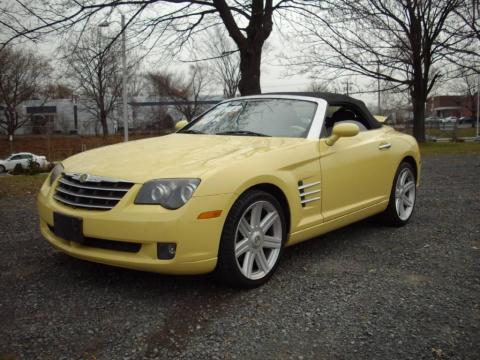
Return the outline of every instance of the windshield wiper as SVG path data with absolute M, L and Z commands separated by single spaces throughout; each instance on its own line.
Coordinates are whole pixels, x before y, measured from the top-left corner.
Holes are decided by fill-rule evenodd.
M 271 137 L 268 135 L 264 134 L 250 131 L 246 130 L 233 130 L 231 131 L 225 131 L 216 133 L 216 135 L 237 135 L 252 136 Z
M 182 133 L 199 134 L 204 134 L 204 132 L 198 130 L 190 129 L 185 129 L 187 130 L 182 130 L 178 132 Z

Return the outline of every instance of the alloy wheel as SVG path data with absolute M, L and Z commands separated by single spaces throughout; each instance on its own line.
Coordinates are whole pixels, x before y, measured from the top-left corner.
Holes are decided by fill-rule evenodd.
M 282 244 L 282 227 L 281 218 L 277 210 L 270 202 L 262 200 L 251 204 L 243 213 L 238 223 L 235 235 L 235 256 L 238 268 L 245 277 L 251 280 L 257 280 L 266 276 L 275 265 L 279 257 Z
M 404 168 L 398 176 L 396 185 L 395 190 L 395 206 L 398 217 L 403 221 L 405 221 L 409 218 L 412 213 L 414 207 L 416 194 L 416 189 L 415 178 L 410 168 Z

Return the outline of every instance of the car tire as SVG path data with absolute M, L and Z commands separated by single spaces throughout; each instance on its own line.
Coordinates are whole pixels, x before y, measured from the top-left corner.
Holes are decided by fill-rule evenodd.
M 416 178 L 414 169 L 410 163 L 406 162 L 402 162 L 398 168 L 395 175 L 390 195 L 388 207 L 381 215 L 381 220 L 388 225 L 398 227 L 404 226 L 411 218 L 415 206 L 416 198 Z
M 0 165 L 0 173 L 4 173 L 6 170 L 6 168 L 2 165 Z
M 278 266 L 287 236 L 285 215 L 281 205 L 276 198 L 267 192 L 256 190 L 250 190 L 243 194 L 235 203 L 230 210 L 223 228 L 219 249 L 217 265 L 215 271 L 216 278 L 222 283 L 229 286 L 244 288 L 253 288 L 261 285 L 268 281 Z

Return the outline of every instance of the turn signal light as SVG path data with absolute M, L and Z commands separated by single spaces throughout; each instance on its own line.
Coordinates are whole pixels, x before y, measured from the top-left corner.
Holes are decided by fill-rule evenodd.
M 197 219 L 206 219 L 215 218 L 221 216 L 222 210 L 215 210 L 213 211 L 209 211 L 203 212 L 198 215 Z

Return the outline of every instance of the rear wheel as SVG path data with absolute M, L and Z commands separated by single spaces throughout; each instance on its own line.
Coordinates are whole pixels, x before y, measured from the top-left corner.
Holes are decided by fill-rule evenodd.
M 222 234 L 216 271 L 217 278 L 228 285 L 249 288 L 258 286 L 264 283 L 272 276 L 278 265 L 286 238 L 286 224 L 283 209 L 275 197 L 263 191 L 251 190 L 241 196 L 233 206 L 227 218 Z
M 396 173 L 392 187 L 388 206 L 383 214 L 383 219 L 387 224 L 395 226 L 403 226 L 408 222 L 412 215 L 414 209 L 416 198 L 416 179 L 414 170 L 411 164 L 406 162 L 402 162 L 399 167 Z

